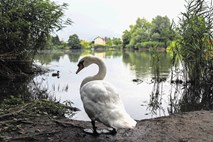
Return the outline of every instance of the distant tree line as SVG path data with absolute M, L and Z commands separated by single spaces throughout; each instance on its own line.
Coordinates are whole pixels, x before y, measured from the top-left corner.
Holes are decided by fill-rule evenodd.
M 157 17 L 153 18 L 151 22 L 148 21 L 144 18 L 138 18 L 135 25 L 131 25 L 129 26 L 129 30 L 125 30 L 123 33 L 122 37 L 123 43 L 123 48 L 132 48 L 136 49 L 143 48 L 147 48 L 156 46 L 159 47 L 167 47 L 170 43 L 170 42 L 174 40 L 176 35 L 175 31 L 171 28 L 171 23 L 168 17 L 167 16 L 161 17 L 163 16 L 155 16 Z
M 60 40 L 58 36 L 59 35 L 54 36 L 50 36 L 49 40 L 48 41 L 45 49 L 68 49 L 66 50 L 71 49 L 69 50 L 76 49 L 90 49 L 96 47 L 94 46 L 98 46 L 93 43 L 93 41 L 88 41 L 80 39 L 77 34 L 72 34 L 71 36 L 70 34 L 68 41 L 66 42 Z M 112 37 L 114 38 L 105 37 L 106 45 L 104 45 L 104 47 L 109 48 L 121 48 L 122 46 L 122 40 L 119 38 Z
M 144 18 L 139 18 L 136 20 L 136 24 L 132 25 L 129 26 L 129 30 L 126 30 L 123 32 L 122 39 L 113 37 L 114 38 L 105 37 L 106 44 L 105 47 L 108 48 L 122 48 L 135 49 L 155 47 L 162 47 L 166 48 L 171 42 L 175 40 L 176 36 L 176 32 L 175 31 L 172 27 L 173 27 L 172 24 L 167 16 L 155 16 L 157 17 L 153 18 L 151 22 L 148 21 Z M 70 49 L 80 49 L 84 48 L 85 49 L 89 49 L 95 46 L 92 42 L 93 41 L 89 42 L 84 40 L 79 39 L 78 35 L 76 34 L 72 34 L 74 35 L 70 35 L 67 43 L 67 47 Z

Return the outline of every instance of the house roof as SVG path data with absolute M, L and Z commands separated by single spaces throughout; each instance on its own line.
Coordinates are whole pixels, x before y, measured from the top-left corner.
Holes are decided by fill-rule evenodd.
M 99 36 L 94 39 L 95 40 L 98 38 L 100 38 L 105 41 L 105 39 Z

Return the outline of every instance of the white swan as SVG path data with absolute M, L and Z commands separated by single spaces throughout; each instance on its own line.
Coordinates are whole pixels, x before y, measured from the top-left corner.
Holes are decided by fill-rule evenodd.
M 104 78 L 106 74 L 106 68 L 104 62 L 100 59 L 96 57 L 92 56 L 86 56 L 79 61 L 78 65 L 78 69 L 76 73 L 76 74 L 82 70 L 84 68 L 92 64 L 97 64 L 99 68 L 99 72 L 95 75 L 94 76 L 90 76 L 84 79 L 81 84 L 80 89 L 81 98 L 84 106 L 84 108 L 87 114 L 91 120 L 93 128 L 93 134 L 98 134 L 96 130 L 95 123 L 95 121 L 98 121 L 109 127 L 113 128 L 112 133 L 113 134 L 117 133 L 117 128 L 134 128 L 136 125 L 136 121 L 131 118 L 127 113 L 124 108 L 123 104 L 120 99 L 118 94 L 115 89 L 110 83 L 103 81 Z

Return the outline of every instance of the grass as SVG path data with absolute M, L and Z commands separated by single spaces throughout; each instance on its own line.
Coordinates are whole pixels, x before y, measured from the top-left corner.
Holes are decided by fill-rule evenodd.
M 25 101 L 23 99 L 16 97 L 10 96 L 12 97 L 3 100 L 0 104 L 0 119 L 10 115 L 18 115 L 22 113 L 27 114 L 31 114 L 36 115 L 38 114 L 43 115 L 47 115 L 59 117 L 65 117 L 65 115 L 73 115 L 74 110 L 75 111 L 78 111 L 78 109 L 73 107 L 71 102 L 66 102 L 65 104 L 61 104 L 61 103 L 49 100 L 43 99 L 44 100 Z

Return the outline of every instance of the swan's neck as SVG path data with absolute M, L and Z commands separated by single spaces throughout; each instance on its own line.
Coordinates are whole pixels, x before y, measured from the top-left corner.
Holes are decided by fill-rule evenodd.
M 93 63 L 98 65 L 99 69 L 98 73 L 96 75 L 87 77 L 82 81 L 81 86 L 80 88 L 86 84 L 87 83 L 91 81 L 98 80 L 103 80 L 106 74 L 106 67 L 103 61 L 97 58 L 96 57 L 93 61 Z

